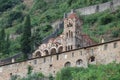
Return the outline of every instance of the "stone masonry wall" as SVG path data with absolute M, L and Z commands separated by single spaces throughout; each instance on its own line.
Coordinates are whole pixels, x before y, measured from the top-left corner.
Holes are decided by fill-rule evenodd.
M 111 9 L 111 10 L 116 8 L 116 7 L 120 6 L 120 0 L 112 0 L 111 2 L 107 2 L 102 4 L 95 5 L 83 8 L 76 9 L 75 11 L 80 13 L 82 15 L 87 15 L 92 14 L 97 12 L 101 12 L 107 10 L 107 9 Z
M 120 63 L 120 40 L 115 40 L 117 41 L 113 41 L 99 44 L 91 46 L 78 49 L 66 52 L 54 54 L 55 55 L 46 56 L 39 58 L 29 60 L 17 63 L 14 63 L 6 65 L 0 66 L 0 80 L 9 80 L 11 75 L 17 75 L 22 76 L 20 77 L 26 76 L 27 72 L 28 69 L 27 69 L 30 64 L 33 68 L 33 72 L 41 72 L 45 75 L 48 76 L 49 74 L 53 74 L 55 77 L 55 75 L 59 70 L 66 66 L 65 65 L 68 61 L 71 65 L 71 67 L 76 67 L 74 66 L 83 67 L 87 68 L 88 66 L 88 64 L 93 64 L 97 65 L 102 64 L 106 64 L 110 63 L 114 61 L 117 63 Z M 80 60 L 83 62 L 79 64 L 80 65 L 76 64 L 78 60 Z M 94 59 L 91 59 L 91 57 L 94 57 Z

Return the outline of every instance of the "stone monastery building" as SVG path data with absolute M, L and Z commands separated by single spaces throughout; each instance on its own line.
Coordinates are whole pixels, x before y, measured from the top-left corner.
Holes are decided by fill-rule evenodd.
M 41 72 L 45 75 L 47 76 L 50 74 L 54 75 L 64 67 L 82 67 L 87 68 L 88 66 L 88 64 L 92 64 L 96 65 L 112 63 L 113 61 L 117 63 L 120 63 L 120 39 L 107 42 L 98 44 L 95 44 L 94 41 L 92 41 L 88 35 L 82 33 L 82 25 L 83 23 L 76 14 L 72 11 L 68 16 L 65 16 L 64 21 L 64 30 L 62 34 L 56 38 L 54 39 L 50 39 L 48 42 L 41 45 L 39 47 L 33 54 L 33 58 L 25 61 L 17 62 L 10 63 L 6 64 L 0 66 L 0 80 L 8 80 L 12 77 L 11 76 L 17 75 L 21 77 L 23 77 L 27 75 L 28 71 L 28 66 L 30 66 L 33 68 L 32 72 Z
M 62 34 L 56 38 L 53 38 L 48 41 L 49 42 L 41 45 L 40 46 L 33 54 L 34 59 L 36 57 L 38 57 L 48 55 L 59 53 L 66 51 L 69 51 L 70 50 L 79 48 L 89 46 L 94 44 L 94 43 L 88 35 L 82 33 L 82 25 L 83 23 L 81 19 L 80 21 L 80 19 L 77 15 L 72 9 L 71 12 L 68 16 L 66 14 L 64 17 L 64 30 Z

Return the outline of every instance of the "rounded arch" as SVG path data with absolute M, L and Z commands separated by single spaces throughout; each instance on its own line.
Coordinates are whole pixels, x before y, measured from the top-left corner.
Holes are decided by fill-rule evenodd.
M 47 49 L 45 50 L 44 51 L 45 55 L 49 55 L 49 51 Z
M 52 48 L 50 52 L 50 54 L 56 54 L 57 52 L 56 53 L 56 48 Z
M 64 65 L 64 67 L 70 67 L 71 66 L 71 62 L 66 62 Z
M 63 51 L 63 46 L 59 46 L 58 49 L 58 53 L 64 52 Z
M 95 57 L 93 56 L 92 56 L 89 58 L 89 62 L 94 62 L 95 61 Z
M 42 52 L 38 51 L 35 53 L 35 57 L 41 57 L 41 53 Z
M 76 66 L 82 66 L 83 62 L 83 60 L 82 59 L 78 59 L 76 62 Z

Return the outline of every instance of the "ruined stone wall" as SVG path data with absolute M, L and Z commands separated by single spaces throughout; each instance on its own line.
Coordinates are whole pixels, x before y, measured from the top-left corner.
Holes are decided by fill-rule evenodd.
M 75 11 L 80 13 L 82 15 L 87 15 L 92 14 L 97 12 L 101 12 L 107 10 L 108 9 L 112 10 L 117 8 L 116 7 L 120 6 L 120 0 L 112 0 L 111 2 L 107 2 L 102 4 L 95 5 L 83 8 L 76 9 Z
M 49 76 L 47 75 L 51 74 L 55 75 L 58 71 L 64 67 L 66 63 L 70 63 L 70 65 L 67 65 L 73 67 L 77 66 L 79 67 L 83 67 L 87 68 L 88 66 L 88 64 L 93 64 L 97 65 L 102 64 L 106 64 L 110 63 L 114 61 L 117 63 L 120 63 L 120 40 L 115 40 L 117 41 L 106 42 L 108 43 L 103 43 L 96 45 L 88 47 L 85 47 L 83 48 L 70 51 L 61 53 L 58 54 L 58 53 L 54 55 L 46 56 L 39 58 L 29 60 L 17 63 L 7 64 L 9 65 L 4 65 L 0 67 L 0 80 L 9 80 L 11 75 L 20 75 L 21 77 L 26 76 L 28 70 L 28 66 L 31 65 L 33 68 L 33 72 L 42 72 L 44 75 Z M 77 64 L 77 60 L 78 61 L 81 60 L 81 63 L 79 64 Z

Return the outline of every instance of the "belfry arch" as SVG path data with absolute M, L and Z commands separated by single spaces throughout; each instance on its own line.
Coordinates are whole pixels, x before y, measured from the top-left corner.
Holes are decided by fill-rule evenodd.
M 42 52 L 38 51 L 35 53 L 35 57 L 41 57 L 41 53 Z
M 50 50 L 50 54 L 56 54 L 57 53 L 56 48 L 53 48 Z
M 64 52 L 63 51 L 63 46 L 59 46 L 61 47 L 58 47 L 58 53 Z
M 45 50 L 44 51 L 45 55 L 49 55 L 49 51 L 47 49 Z
M 71 66 L 71 62 L 66 62 L 64 65 L 64 67 L 70 67 Z

